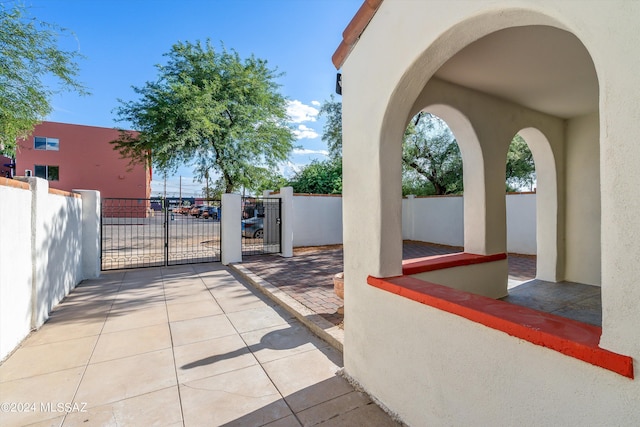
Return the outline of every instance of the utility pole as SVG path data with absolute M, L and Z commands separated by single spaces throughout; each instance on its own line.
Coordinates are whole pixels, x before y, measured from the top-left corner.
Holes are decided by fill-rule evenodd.
M 179 206 L 182 207 L 181 187 L 182 185 L 182 178 L 180 175 L 179 180 Z

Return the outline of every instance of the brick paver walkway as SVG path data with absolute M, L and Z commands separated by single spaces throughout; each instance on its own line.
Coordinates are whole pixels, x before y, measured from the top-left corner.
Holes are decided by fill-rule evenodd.
M 344 304 L 335 294 L 333 290 L 333 276 L 343 270 L 343 253 L 341 245 L 327 248 L 304 248 L 296 249 L 292 258 L 284 258 L 274 255 L 265 255 L 246 257 L 243 262 L 243 266 L 258 276 L 274 285 L 305 306 L 335 325 L 341 324 L 344 316 L 337 313 L 337 309 Z M 403 248 L 403 259 L 407 259 L 460 252 L 463 248 L 409 241 L 405 241 Z M 509 279 L 519 281 L 529 280 L 535 278 L 535 256 L 509 255 Z

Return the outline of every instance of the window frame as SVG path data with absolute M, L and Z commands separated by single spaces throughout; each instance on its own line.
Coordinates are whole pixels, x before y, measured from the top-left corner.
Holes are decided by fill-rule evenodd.
M 38 136 L 34 136 L 34 149 L 41 151 L 59 151 L 60 142 L 59 138 L 44 137 Z
M 59 181 L 59 165 L 41 165 L 35 164 L 33 170 L 35 178 L 36 177 L 44 179 L 48 181 Z M 54 176 L 52 168 L 55 168 L 55 174 Z M 42 168 L 44 168 L 44 175 L 42 172 Z M 40 174 L 39 172 L 40 169 Z

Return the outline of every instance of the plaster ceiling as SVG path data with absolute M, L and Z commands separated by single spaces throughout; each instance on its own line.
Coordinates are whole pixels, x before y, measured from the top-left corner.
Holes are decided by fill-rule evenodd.
M 551 27 L 543 26 L 525 26 L 505 29 L 486 36 L 467 46 L 444 64 L 436 74 L 438 78 L 520 104 L 529 108 L 563 118 L 569 118 L 598 111 L 598 81 L 593 63 L 583 44 L 571 33 Z

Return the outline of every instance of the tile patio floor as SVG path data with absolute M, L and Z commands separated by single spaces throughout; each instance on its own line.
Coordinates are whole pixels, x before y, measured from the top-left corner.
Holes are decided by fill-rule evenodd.
M 343 270 L 343 252 L 341 246 L 327 248 L 301 248 L 297 250 L 293 258 L 283 258 L 277 255 L 264 255 L 245 257 L 242 266 L 284 292 L 303 305 L 321 316 L 332 324 L 337 325 L 341 323 L 344 316 L 335 312 L 344 303 L 334 294 L 332 276 Z M 514 286 L 528 280 L 535 278 L 536 266 L 536 256 L 516 255 L 510 255 L 508 260 L 510 285 Z M 403 259 L 408 259 L 459 252 L 463 248 L 409 241 L 405 241 L 403 247 Z
M 0 365 L 0 402 L 27 403 L 27 410 L 19 413 L 0 412 L 0 423 L 3 427 L 32 425 L 37 426 L 296 426 L 305 425 L 340 426 L 390 426 L 397 425 L 383 411 L 336 373 L 342 365 L 341 353 L 313 335 L 286 312 L 242 282 L 228 269 L 218 264 L 145 269 L 103 273 L 100 279 L 84 281 L 53 311 L 50 320 Z M 67 404 L 72 411 L 68 413 L 58 412 L 57 404 Z

